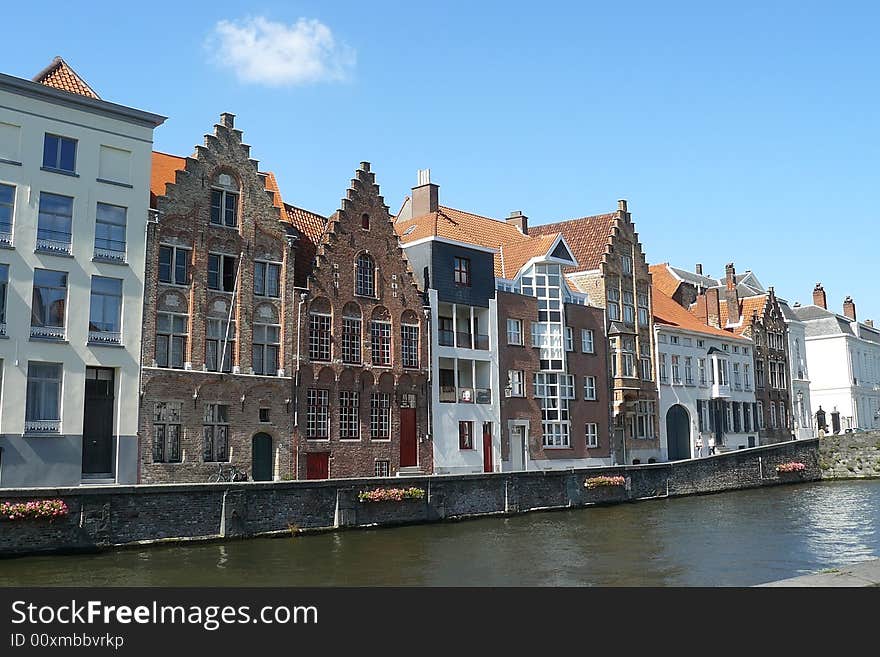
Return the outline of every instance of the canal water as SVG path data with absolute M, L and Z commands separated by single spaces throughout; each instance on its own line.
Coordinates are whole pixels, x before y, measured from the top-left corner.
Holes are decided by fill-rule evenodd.
M 801 484 L 643 503 L 418 526 L 304 535 L 292 537 L 119 550 L 91 555 L 30 557 L 0 560 L 0 586 L 80 585 L 89 586 L 336 586 L 417 585 L 440 586 L 746 586 L 800 575 L 880 556 L 880 480 Z

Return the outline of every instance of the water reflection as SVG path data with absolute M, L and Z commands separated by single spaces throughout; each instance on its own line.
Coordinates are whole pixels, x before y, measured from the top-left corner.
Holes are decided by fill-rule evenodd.
M 94 555 L 60 556 L 0 560 L 0 585 L 115 585 L 270 586 L 376 585 L 585 586 L 750 585 L 880 556 L 880 480 L 798 485 L 627 505 L 422 526 L 320 534 L 281 538 L 115 551 Z

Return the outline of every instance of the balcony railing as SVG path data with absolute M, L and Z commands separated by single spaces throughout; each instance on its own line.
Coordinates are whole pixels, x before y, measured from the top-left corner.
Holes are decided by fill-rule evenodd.
M 11 227 L 7 224 L 0 224 L 0 246 L 12 246 L 12 234 Z
M 40 251 L 70 255 L 71 253 L 71 244 L 70 235 L 66 235 L 66 240 L 60 233 L 53 238 L 45 236 L 38 236 L 36 242 L 36 250 Z M 51 233 L 55 233 L 55 231 L 48 231 Z
M 7 323 L 4 322 L 0 323 L 0 336 L 6 336 L 7 334 L 6 324 Z
M 98 331 L 90 330 L 88 336 L 88 342 L 94 344 L 110 344 L 117 345 L 121 344 L 121 332 L 105 331 Z
M 730 386 L 725 384 L 721 384 L 715 383 L 712 387 L 712 398 L 727 398 L 731 396 Z
M 65 329 L 64 327 L 31 326 L 30 333 L 31 337 L 55 340 L 64 340 L 66 336 Z
M 38 421 L 25 421 L 25 433 L 36 434 L 43 434 L 58 433 L 60 430 L 60 420 L 42 420 Z
M 485 388 L 460 387 L 456 389 L 454 386 L 441 386 L 439 398 L 440 402 L 447 403 L 466 403 L 489 404 L 492 402 L 492 396 L 491 389 Z
M 123 242 L 121 246 L 117 244 L 103 246 L 95 245 L 94 252 L 94 257 L 95 259 L 124 263 L 126 260 L 125 246 Z

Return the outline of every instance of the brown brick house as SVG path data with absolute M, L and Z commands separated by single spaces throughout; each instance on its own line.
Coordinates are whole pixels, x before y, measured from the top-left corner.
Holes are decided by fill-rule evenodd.
M 225 463 L 236 466 L 258 481 L 293 477 L 292 446 L 292 376 L 297 303 L 293 294 L 296 230 L 290 223 L 272 175 L 259 172 L 232 114 L 222 114 L 220 122 L 188 158 L 154 152 L 151 201 L 155 219 L 148 224 L 143 331 L 140 436 L 141 482 L 207 482 Z
M 294 214 L 290 218 L 304 232 L 303 249 L 314 253 L 300 302 L 300 332 L 295 369 L 297 410 L 294 422 L 296 449 L 294 469 L 298 478 L 385 476 L 408 472 L 432 472 L 432 450 L 427 440 L 428 390 L 428 354 L 426 320 L 421 296 L 395 232 L 390 215 L 368 162 L 358 168 L 341 206 L 322 226 L 304 226 Z
M 627 459 L 645 462 L 660 455 L 659 429 L 657 411 L 659 397 L 654 368 L 652 293 L 652 280 L 641 244 L 625 200 L 620 200 L 616 212 L 529 227 L 528 235 L 544 235 L 548 233 L 562 233 L 578 265 L 564 268 L 567 278 L 577 289 L 589 295 L 592 304 L 605 309 L 610 366 L 612 416 L 615 439 L 613 450 L 619 460 L 625 452 Z

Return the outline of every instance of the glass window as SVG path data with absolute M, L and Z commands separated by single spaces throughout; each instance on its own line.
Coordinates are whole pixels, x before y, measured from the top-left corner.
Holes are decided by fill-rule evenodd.
M 183 368 L 185 359 L 188 333 L 188 319 L 186 315 L 159 312 L 157 316 L 156 361 L 158 367 Z
M 372 362 L 374 365 L 391 366 L 391 323 L 385 321 L 373 320 L 371 323 L 371 342 Z
M 342 358 L 345 363 L 357 364 L 361 363 L 362 354 L 361 351 L 361 332 L 362 322 L 360 317 L 350 317 L 343 317 L 342 332 Z
M 374 476 L 379 477 L 386 477 L 390 476 L 390 461 L 386 459 L 381 460 L 375 460 Z
M 620 319 L 620 307 L 619 303 L 620 299 L 620 292 L 614 279 L 609 279 L 607 293 L 607 313 L 609 320 L 616 321 Z
M 508 383 L 510 390 L 510 397 L 524 397 L 524 372 L 521 370 L 508 370 Z
M 235 322 L 218 319 L 206 319 L 206 343 L 205 366 L 208 371 L 232 372 L 235 349 L 236 328 Z
M 635 311 L 633 295 L 632 291 L 625 291 L 623 294 L 623 298 L 624 322 L 628 324 L 633 324 Z
M 375 280 L 375 265 L 373 259 L 368 255 L 363 253 L 358 256 L 356 263 L 356 294 L 360 296 L 372 297 L 376 297 Z
M 39 269 L 34 269 L 34 286 L 33 290 L 31 327 L 61 329 L 61 334 L 43 335 L 42 337 L 63 337 L 63 329 L 65 325 L 67 286 L 68 273 L 64 272 Z
M 340 398 L 340 439 L 347 440 L 356 440 L 360 438 L 359 427 L 359 393 L 356 391 L 350 391 L 344 390 L 339 392 Z
M 593 330 L 589 329 L 582 329 L 581 335 L 582 337 L 582 353 L 594 353 L 594 334 Z
M 590 448 L 594 448 L 598 447 L 598 425 L 595 423 L 586 423 L 585 428 L 585 432 L 586 446 Z
M 466 286 L 470 286 L 470 258 L 454 257 L 454 281 L 456 285 Z
M 0 184 L 0 243 L 7 244 L 11 244 L 15 201 L 15 187 L 10 185 Z
M 73 207 L 74 198 L 50 193 L 40 192 L 37 238 L 37 250 L 55 251 L 69 254 L 71 247 L 71 234 Z
M 331 357 L 331 316 L 313 311 L 310 314 L 309 347 L 309 359 L 317 361 L 329 361 Z
M 507 319 L 507 338 L 508 344 L 515 345 L 523 345 L 522 332 L 522 321 L 518 319 Z
M 127 208 L 104 203 L 98 203 L 96 214 L 95 249 L 96 256 L 117 260 L 124 260 L 126 249 L 126 224 Z
M 221 188 L 214 187 L 211 191 L 211 203 L 210 224 L 232 227 L 237 227 L 238 190 L 237 186 L 230 176 L 226 174 L 221 174 L 218 178 L 218 184 Z
M 564 332 L 565 346 L 565 350 L 569 352 L 574 351 L 573 331 L 571 327 L 565 327 Z
M 280 325 L 254 323 L 254 329 L 252 351 L 252 366 L 255 374 L 269 376 L 277 375 L 279 368 L 280 334 Z
M 459 421 L 459 445 L 461 450 L 469 450 L 474 448 L 473 423 L 472 421 Z
M 206 404 L 203 425 L 204 448 L 203 453 L 203 462 L 225 462 L 229 460 L 228 442 L 229 430 L 229 406 L 222 404 Z
M 419 367 L 419 325 L 402 324 L 401 329 L 401 344 L 403 367 L 410 368 L 415 368 Z
M 8 282 L 8 274 L 9 266 L 5 264 L 0 264 L 0 335 L 5 335 L 6 313 Z
M 62 365 L 58 363 L 28 362 L 28 373 L 26 407 L 26 432 L 58 432 L 60 428 L 60 414 L 62 383 Z
M 159 266 L 158 271 L 159 281 L 165 283 L 170 283 L 178 285 L 190 285 L 189 272 L 191 253 L 191 249 L 172 246 L 159 246 Z
M 254 294 L 258 296 L 264 296 L 276 298 L 280 297 L 280 278 L 281 264 L 257 261 L 255 262 L 254 283 Z
M 649 323 L 648 300 L 648 296 L 647 292 L 639 292 L 637 296 L 638 308 L 638 321 L 640 326 L 647 326 Z
M 390 439 L 390 397 L 388 393 L 371 393 L 370 404 L 370 420 L 371 430 L 370 437 L 374 440 L 383 440 Z
M 306 437 L 310 439 L 329 439 L 329 397 L 328 390 L 311 388 L 307 390 L 307 416 Z
M 584 376 L 584 400 L 597 400 L 596 384 L 596 380 L 595 376 Z
M 633 265 L 632 256 L 624 254 L 620 256 L 621 262 L 621 269 L 624 274 L 632 274 L 633 269 Z
M 236 257 L 227 255 L 215 254 L 209 254 L 208 259 L 208 289 L 219 290 L 226 292 L 233 292 L 235 289 L 236 277 Z
M 43 166 L 45 168 L 73 173 L 75 170 L 77 141 L 73 139 L 46 133 L 44 139 Z
M 180 446 L 181 430 L 181 402 L 156 402 L 154 407 L 153 442 L 153 462 L 181 462 L 181 450 Z
M 121 339 L 122 280 L 97 276 L 92 276 L 91 285 L 90 315 L 89 324 L 89 341 L 107 341 L 119 344 Z

